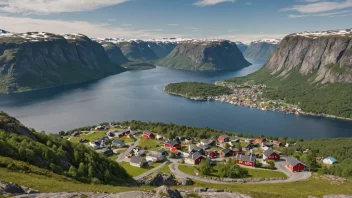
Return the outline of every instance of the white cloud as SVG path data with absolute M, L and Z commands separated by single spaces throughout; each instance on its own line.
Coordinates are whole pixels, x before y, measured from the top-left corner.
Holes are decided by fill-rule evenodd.
M 208 6 L 215 5 L 221 3 L 227 2 L 231 2 L 233 3 L 237 1 L 235 0 L 198 0 L 198 1 L 194 3 L 194 5 L 199 6 Z
M 113 22 L 117 20 L 113 18 L 112 18 L 107 20 L 111 22 Z
M 104 37 L 136 38 L 139 39 L 160 38 L 167 37 L 187 37 L 187 35 L 179 34 L 168 34 L 161 32 L 164 30 L 160 29 L 144 30 L 134 29 L 130 27 L 126 27 L 120 28 L 112 27 L 106 23 L 92 23 L 84 21 L 74 21 L 52 20 L 36 19 L 25 17 L 19 17 L 1 16 L 0 14 L 1 28 L 13 32 L 19 32 L 17 33 L 33 31 L 48 32 L 60 34 L 73 33 L 81 33 L 93 38 Z
M 179 24 L 166 24 L 169 26 L 179 26 Z
M 330 12 L 314 14 L 304 14 L 300 15 L 292 14 L 288 15 L 289 18 L 296 18 L 309 17 L 313 16 L 311 17 L 330 17 L 341 16 L 345 16 L 345 15 L 347 16 L 352 13 L 352 11 L 341 11 L 339 12 Z
M 129 0 L 0 0 L 0 11 L 4 12 L 15 13 L 28 13 L 45 14 L 56 13 L 67 12 L 86 11 L 93 10 L 104 7 L 119 4 L 125 2 Z
M 296 11 L 302 13 L 315 13 L 331 11 L 335 10 L 339 10 L 343 9 L 350 8 L 352 7 L 352 0 L 336 1 L 327 1 L 317 2 L 313 0 L 314 1 L 310 1 L 311 3 L 303 5 L 295 5 L 289 8 L 285 8 L 280 10 L 283 11 Z

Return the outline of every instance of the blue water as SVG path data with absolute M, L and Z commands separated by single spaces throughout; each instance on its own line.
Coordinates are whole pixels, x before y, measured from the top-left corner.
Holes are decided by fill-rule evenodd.
M 27 126 L 40 130 L 44 130 L 51 133 L 83 126 L 95 124 L 105 121 L 122 121 L 129 120 L 156 121 L 202 127 L 207 127 L 258 135 L 275 136 L 287 136 L 295 138 L 352 137 L 352 122 L 334 119 L 310 116 L 301 116 L 285 114 L 278 112 L 257 110 L 214 101 L 198 102 L 175 96 L 162 92 L 164 86 L 172 82 L 192 81 L 213 82 L 236 76 L 243 76 L 258 70 L 263 64 L 255 64 L 239 71 L 229 72 L 198 72 L 174 70 L 163 67 L 157 67 L 156 69 L 140 71 L 129 71 L 92 82 L 10 95 L 0 95 L 0 110 L 6 111 L 20 120 Z

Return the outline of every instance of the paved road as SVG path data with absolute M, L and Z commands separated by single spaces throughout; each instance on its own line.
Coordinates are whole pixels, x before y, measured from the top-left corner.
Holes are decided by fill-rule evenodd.
M 249 183 L 277 183 L 292 182 L 307 179 L 311 176 L 311 172 L 306 172 L 292 173 L 284 166 L 285 162 L 284 161 L 280 161 L 277 165 L 278 171 L 284 172 L 287 176 L 288 174 L 288 179 L 284 180 L 261 181 L 259 182 L 246 182 Z M 209 183 L 220 184 L 235 184 L 235 182 L 229 182 L 219 181 L 207 179 L 201 177 L 190 175 L 184 173 L 178 169 L 179 163 L 175 162 L 171 164 L 170 163 L 169 167 L 171 171 L 176 177 L 181 178 L 189 178 L 191 179 Z
M 136 138 L 138 139 L 133 143 L 134 144 L 130 146 L 125 152 L 120 154 L 116 160 L 117 162 L 121 162 L 124 161 L 126 155 L 127 155 L 139 144 L 140 140 L 140 138 Z
M 160 166 L 159 164 L 159 166 L 152 169 L 140 175 L 133 177 L 133 179 L 137 180 L 142 179 L 142 178 L 147 176 L 157 171 L 163 167 L 167 162 L 168 164 L 168 161 L 163 162 Z

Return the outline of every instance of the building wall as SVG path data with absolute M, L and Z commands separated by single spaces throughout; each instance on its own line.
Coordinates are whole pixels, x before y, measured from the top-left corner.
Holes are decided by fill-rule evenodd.
M 236 160 L 236 163 L 239 164 L 247 166 L 254 167 L 255 163 L 253 162 L 249 162 L 241 160 Z

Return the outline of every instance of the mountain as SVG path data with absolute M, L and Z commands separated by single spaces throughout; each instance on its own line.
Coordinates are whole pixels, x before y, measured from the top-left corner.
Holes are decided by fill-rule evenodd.
M 134 181 L 126 172 L 126 171 L 115 162 L 98 153 L 82 144 L 72 143 L 58 135 L 46 135 L 43 133 L 39 133 L 34 130 L 30 130 L 24 126 L 16 119 L 3 112 L 0 112 L 0 167 L 6 167 L 14 171 L 29 173 L 36 170 L 35 169 L 17 162 L 21 161 L 34 166 L 62 175 L 73 178 L 75 180 L 85 183 L 102 183 L 114 185 L 120 185 L 128 183 Z M 1 160 L 5 158 L 7 160 Z M 44 173 L 46 176 L 48 173 Z
M 244 56 L 249 59 L 256 60 L 262 60 L 267 61 L 275 50 L 280 41 L 280 39 L 264 39 L 260 40 L 251 42 L 247 48 L 244 52 Z
M 236 83 L 251 82 L 257 84 L 265 84 L 267 87 L 264 96 L 271 99 L 285 99 L 286 103 L 297 104 L 306 112 L 321 115 L 335 116 L 343 118 L 352 118 L 352 29 L 345 30 L 338 30 L 314 32 L 306 32 L 290 34 L 282 40 L 273 54 L 263 68 L 256 72 L 245 77 L 229 79 L 228 81 Z
M 9 32 L 5 30 L 1 29 L 0 30 L 0 34 L 8 34 Z
M 174 48 L 175 48 L 177 44 L 175 42 L 171 42 L 153 41 L 146 41 L 147 44 L 150 49 L 152 49 L 158 58 L 163 58 L 169 55 Z
M 115 44 L 110 42 L 101 42 L 100 44 L 103 46 L 110 59 L 113 63 L 115 63 L 119 65 L 125 64 L 125 63 L 129 62 L 129 61 L 122 52 L 120 48 Z
M 103 47 L 82 34 L 60 35 L 41 32 L 29 32 L 27 33 L 9 33 L 0 35 L 0 92 L 15 92 L 24 91 L 81 82 L 105 77 L 109 75 L 118 73 L 123 71 L 123 68 L 119 67 L 111 62 Z
M 190 40 L 188 41 L 179 42 L 172 52 L 166 57 L 157 62 L 158 65 L 166 66 L 171 68 L 187 70 L 198 70 L 202 71 L 207 70 L 234 70 L 243 68 L 251 64 L 245 60 L 241 52 L 235 43 L 225 40 Z
M 157 55 L 154 52 L 148 45 L 147 42 L 140 40 L 133 40 L 129 41 L 124 41 L 116 43 L 117 46 L 119 46 L 122 52 L 129 60 L 134 61 L 139 61 L 154 60 L 158 59 Z
M 248 49 L 248 45 L 238 41 L 235 42 L 240 51 L 243 53 Z

